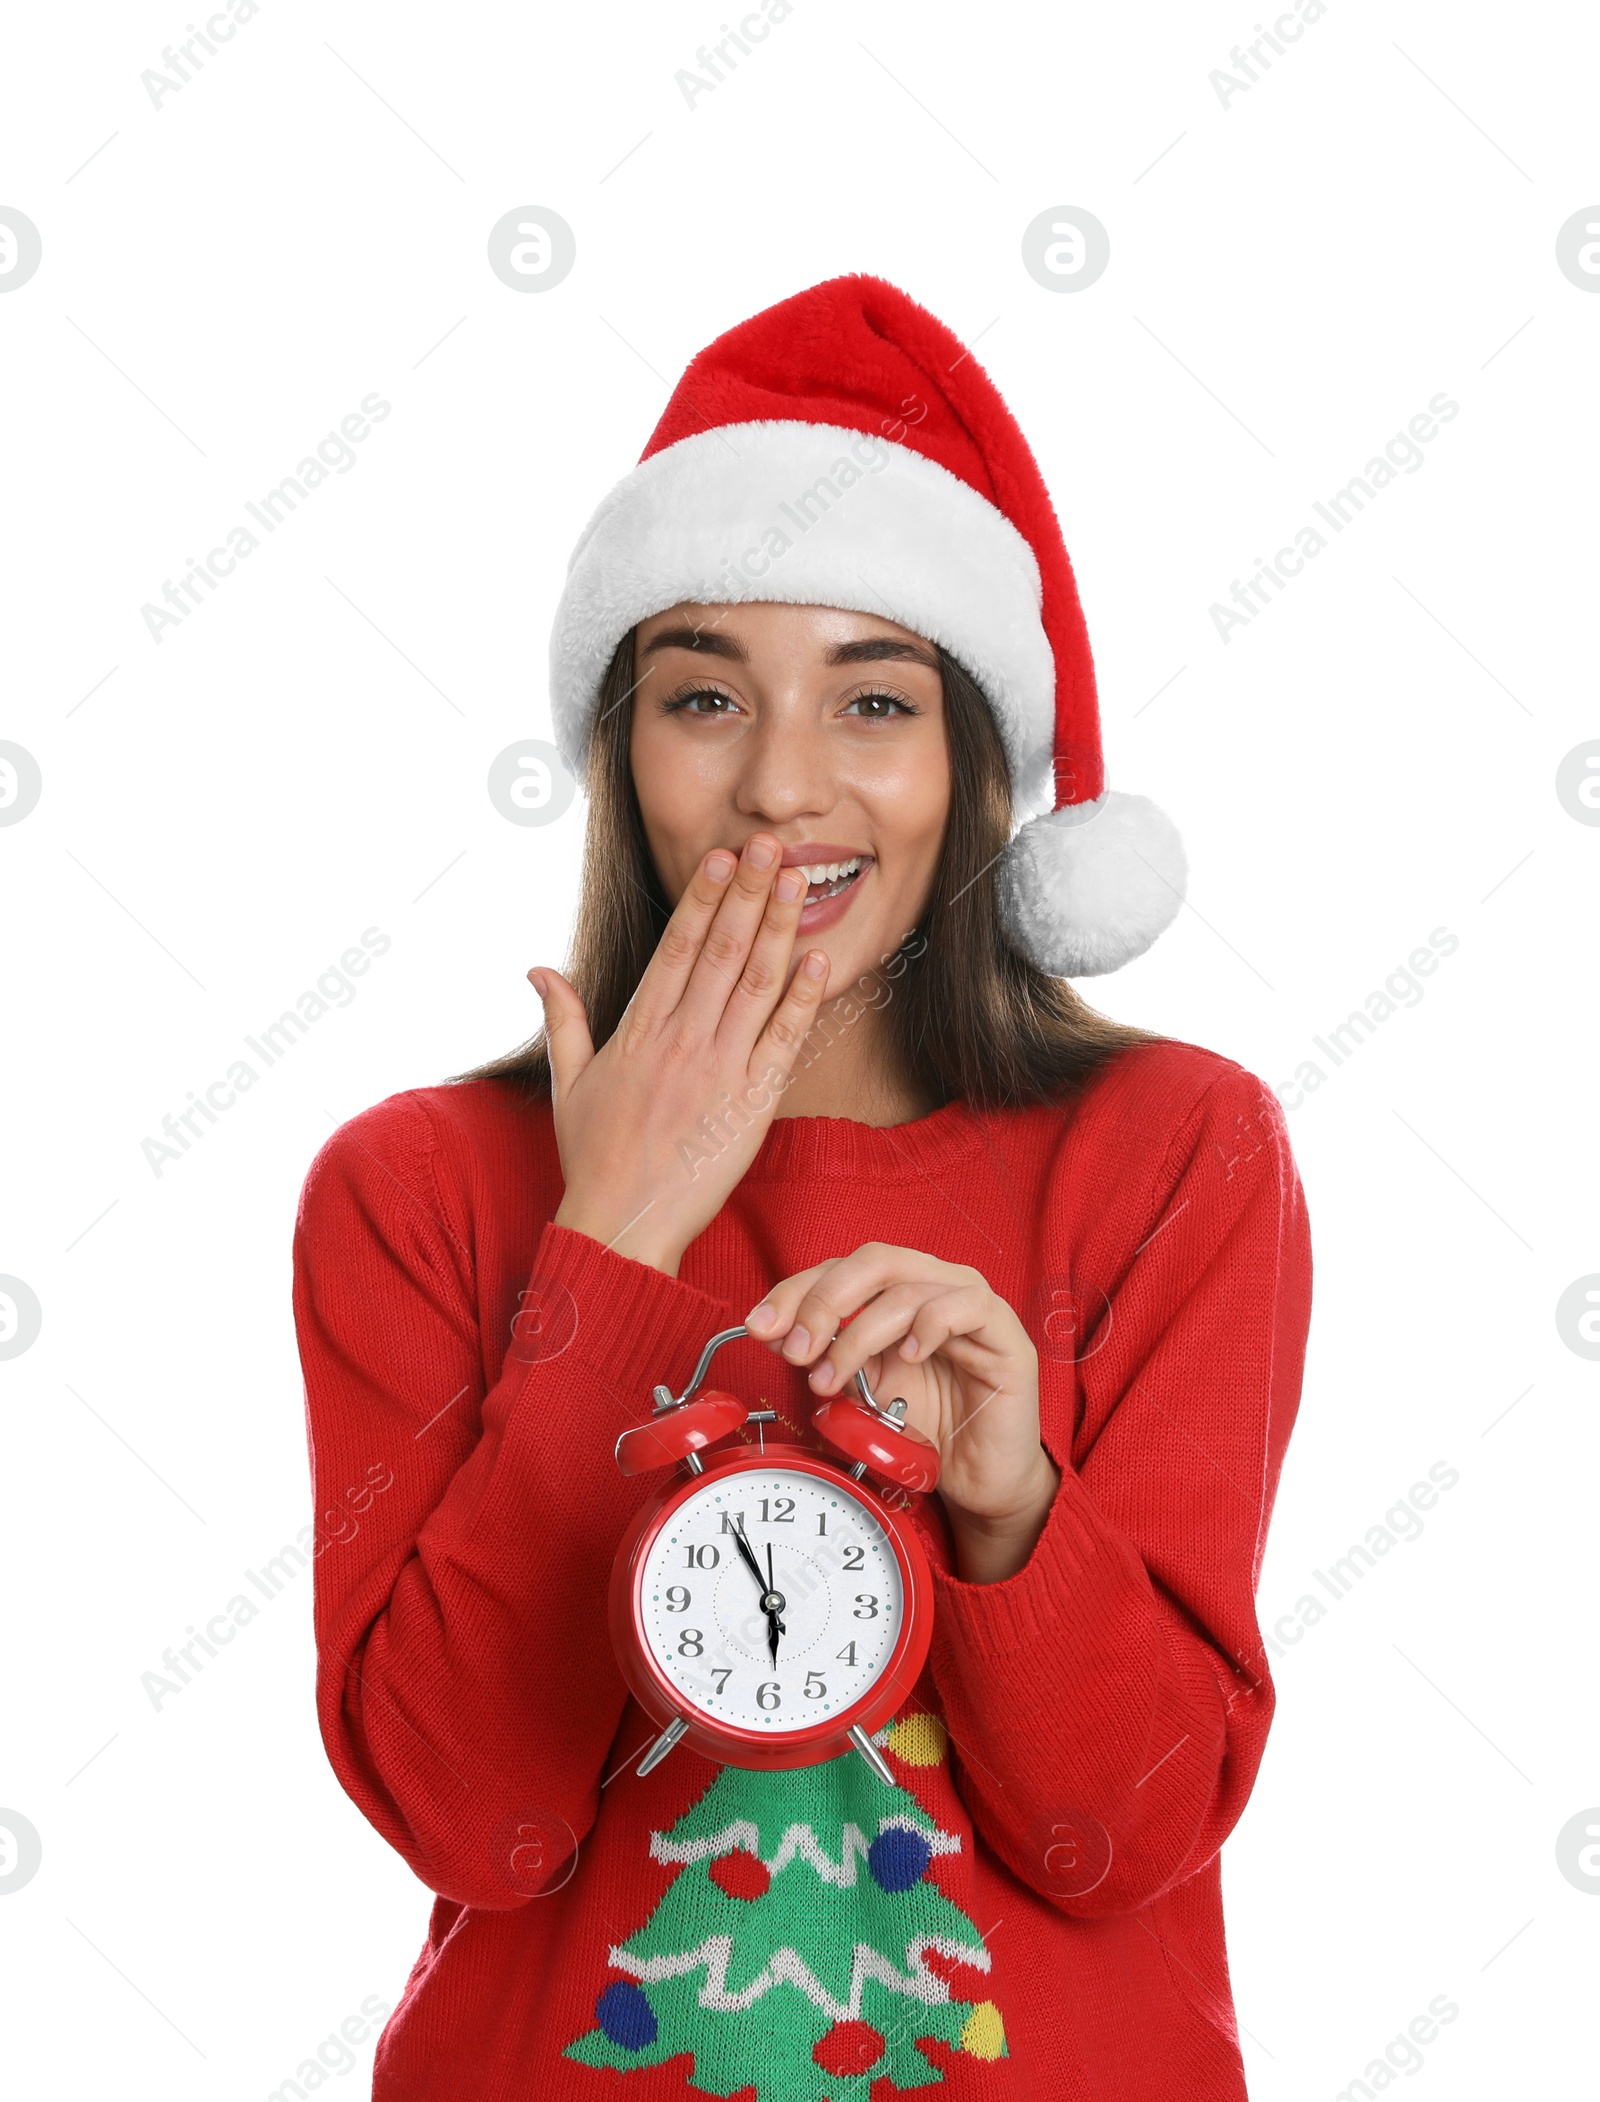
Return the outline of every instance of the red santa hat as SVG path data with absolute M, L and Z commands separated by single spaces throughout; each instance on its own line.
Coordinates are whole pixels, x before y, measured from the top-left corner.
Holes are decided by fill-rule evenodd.
M 1010 761 L 1014 833 L 997 870 L 1005 933 L 1039 968 L 1057 977 L 1104 974 L 1144 952 L 1175 916 L 1185 891 L 1187 867 L 1179 833 L 1150 799 L 1106 787 L 1092 658 L 1070 560 L 1038 465 L 996 387 L 950 329 L 889 282 L 855 274 L 818 284 L 736 325 L 698 354 L 682 376 L 638 464 L 601 502 L 574 549 L 550 644 L 551 696 L 556 746 L 581 776 L 603 675 L 619 642 L 633 625 L 680 602 L 819 604 L 881 615 L 942 646 L 984 690 Z

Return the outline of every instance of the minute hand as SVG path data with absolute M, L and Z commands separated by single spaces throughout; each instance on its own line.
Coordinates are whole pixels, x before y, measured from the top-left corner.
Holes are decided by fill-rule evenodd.
M 787 1630 L 776 1609 L 766 1606 L 766 1600 L 773 1595 L 768 1576 L 763 1573 L 742 1529 L 734 1530 L 736 1548 L 760 1586 L 762 1609 L 766 1614 L 769 1653 L 776 1668 L 778 1639 Z
M 763 1596 L 767 1593 L 768 1587 L 767 1580 L 742 1530 L 735 1529 L 733 1535 L 737 1550 L 754 1577 Z

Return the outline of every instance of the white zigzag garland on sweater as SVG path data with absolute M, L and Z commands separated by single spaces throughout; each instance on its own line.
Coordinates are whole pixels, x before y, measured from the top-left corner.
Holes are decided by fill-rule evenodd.
M 777 1849 L 764 1865 L 774 1877 L 797 1856 L 806 1859 L 822 1880 L 848 1889 L 858 1882 L 858 1859 L 867 1855 L 871 1843 L 858 1825 L 847 1821 L 842 1826 L 841 1859 L 836 1863 L 816 1837 L 809 1822 L 795 1822 L 787 1827 Z M 674 1842 L 666 1831 L 652 1832 L 650 1846 L 651 1857 L 661 1863 L 691 1863 L 742 1849 L 759 1857 L 759 1829 L 752 1820 L 734 1819 L 716 1833 Z M 935 1827 L 930 1833 L 906 1815 L 889 1815 L 880 1820 L 879 1832 L 895 1827 L 915 1832 L 927 1842 L 933 1855 L 959 1853 L 961 1838 Z
M 698 1996 L 699 2007 L 713 2011 L 742 2012 L 778 1983 L 793 1983 L 820 2009 L 837 2021 L 860 2019 L 863 1985 L 867 1978 L 929 2005 L 947 2004 L 952 1997 L 948 1984 L 927 1970 L 923 1957 L 929 1949 L 987 1972 L 992 1961 L 986 1947 L 965 1945 L 945 1936 L 929 1936 L 907 1944 L 907 1971 L 903 1976 L 888 1959 L 866 1944 L 855 1944 L 849 2000 L 835 1999 L 794 1949 L 780 1947 L 749 1985 L 734 1993 L 726 1984 L 734 1942 L 730 1935 L 710 1935 L 694 1950 L 642 1959 L 615 1945 L 608 1951 L 611 1963 L 648 1983 L 683 1975 L 704 1966 L 707 1978 Z

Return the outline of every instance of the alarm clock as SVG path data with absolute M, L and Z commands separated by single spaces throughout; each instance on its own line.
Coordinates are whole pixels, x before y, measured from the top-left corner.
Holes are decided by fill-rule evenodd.
M 671 1466 L 673 1478 L 638 1514 L 618 1549 L 609 1590 L 609 1632 L 627 1687 L 660 1731 L 635 1770 L 644 1776 L 681 1741 L 724 1765 L 769 1770 L 814 1765 L 855 1748 L 886 1785 L 894 1778 L 871 1736 L 907 1699 L 926 1660 L 932 1633 L 932 1576 L 918 1533 L 884 1500 L 888 1487 L 928 1492 L 939 1480 L 939 1455 L 931 1441 L 905 1422 L 905 1401 L 877 1402 L 862 1371 L 853 1378 L 856 1392 L 823 1402 L 812 1422 L 832 1454 L 783 1444 L 771 1454 L 742 1444 L 702 1457 L 706 1449 L 745 1424 L 775 1421 L 776 1413 L 702 1385 L 716 1350 L 749 1331 L 741 1324 L 711 1336 L 682 1395 L 658 1384 L 652 1419 L 621 1434 L 614 1455 L 625 1477 Z

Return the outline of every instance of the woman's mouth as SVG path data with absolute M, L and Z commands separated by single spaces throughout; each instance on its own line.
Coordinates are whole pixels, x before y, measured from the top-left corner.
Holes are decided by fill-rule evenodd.
M 790 863 L 800 868 L 807 877 L 808 887 L 799 922 L 799 933 L 809 933 L 834 924 L 848 909 L 862 881 L 874 865 L 873 856 L 858 854 L 840 860 Z

